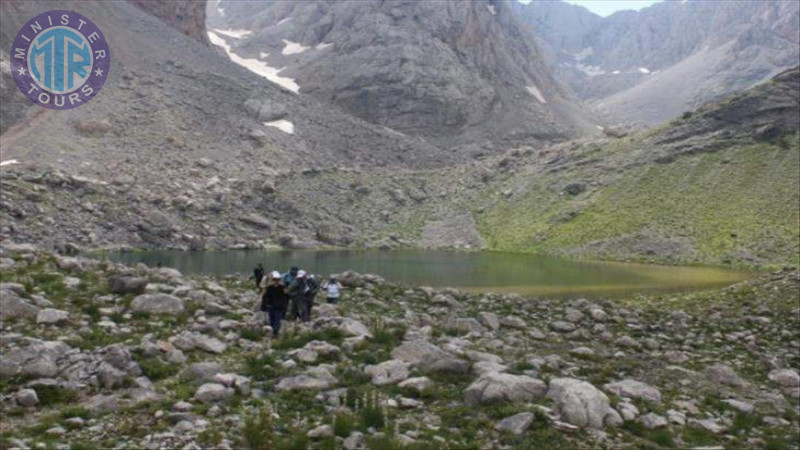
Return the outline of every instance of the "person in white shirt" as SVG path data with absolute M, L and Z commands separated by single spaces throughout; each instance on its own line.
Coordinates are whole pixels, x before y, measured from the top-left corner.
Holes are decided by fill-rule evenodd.
M 343 287 L 334 277 L 330 277 L 330 279 L 321 287 L 325 290 L 327 297 L 327 302 L 330 304 L 336 304 L 341 294 L 341 291 Z

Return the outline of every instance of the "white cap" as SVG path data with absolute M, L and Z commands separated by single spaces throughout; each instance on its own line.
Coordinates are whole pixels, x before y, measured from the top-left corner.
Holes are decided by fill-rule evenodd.
M 296 276 L 297 278 L 301 278 L 305 277 L 307 273 L 303 270 L 299 270 Z
M 279 279 L 281 278 L 281 274 L 277 271 L 272 271 L 270 275 L 272 279 Z

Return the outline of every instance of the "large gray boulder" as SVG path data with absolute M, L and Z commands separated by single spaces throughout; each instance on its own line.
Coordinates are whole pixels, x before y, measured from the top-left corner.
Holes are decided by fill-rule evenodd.
M 223 402 L 232 398 L 235 392 L 233 388 L 230 388 L 218 383 L 207 383 L 200 386 L 196 392 L 194 398 L 203 403 L 210 403 Z
M 315 367 L 308 369 L 305 373 L 292 377 L 282 378 L 274 388 L 279 391 L 292 390 L 326 390 L 335 385 L 338 381 L 328 370 L 322 367 Z
M 371 376 L 373 385 L 382 386 L 398 383 L 405 380 L 409 377 L 409 363 L 398 360 L 389 360 L 376 365 L 369 365 L 365 367 L 364 372 Z
M 553 400 L 561 416 L 561 420 L 579 427 L 588 427 L 598 429 L 602 429 L 608 416 L 612 413 L 608 397 L 604 393 L 588 382 L 571 378 L 557 378 L 550 381 L 547 397 Z
M 62 322 L 67 321 L 69 317 L 69 313 L 66 311 L 55 309 L 49 308 L 41 310 L 37 313 L 36 320 L 36 324 L 47 324 L 45 325 L 56 324 Z
M 714 383 L 728 386 L 738 388 L 746 386 L 747 382 L 741 378 L 731 366 L 719 363 L 711 366 L 706 369 L 705 373 L 708 379 Z
M 645 383 L 636 380 L 626 379 L 621 381 L 607 384 L 603 386 L 606 391 L 622 397 L 626 397 L 635 398 L 652 402 L 657 403 L 661 402 L 661 394 L 658 389 Z
M 200 363 L 195 363 L 187 367 L 182 374 L 182 378 L 190 381 L 199 382 L 209 382 L 214 380 L 215 375 L 226 372 L 225 370 L 219 363 L 213 362 L 198 362 Z
M 40 309 L 40 308 L 28 302 L 22 298 L 14 291 L 5 287 L 0 289 L 0 320 L 4 320 L 21 318 L 26 319 L 35 319 Z
M 35 378 L 53 378 L 59 374 L 59 361 L 72 351 L 71 346 L 59 341 L 43 341 L 36 339 L 29 339 L 22 342 L 20 346 L 5 350 L 0 358 L 0 376 L 11 377 L 18 375 L 23 375 Z
M 495 429 L 502 431 L 506 431 L 516 436 L 524 433 L 530 426 L 533 422 L 535 417 L 533 413 L 527 412 L 522 412 L 503 419 L 495 425 Z
M 113 293 L 122 295 L 127 294 L 144 294 L 148 281 L 146 278 L 129 275 L 122 275 L 120 276 L 111 277 L 108 282 L 109 290 Z
M 427 373 L 441 372 L 442 373 L 469 373 L 470 366 L 468 362 L 458 358 L 434 345 L 426 341 L 420 340 L 410 341 L 395 348 L 392 352 L 392 358 L 411 363 L 421 371 Z
M 180 298 L 167 294 L 156 293 L 158 294 L 144 294 L 136 297 L 131 304 L 131 310 L 139 312 L 145 312 L 153 314 L 177 314 L 182 313 L 185 309 L 184 303 Z
M 498 402 L 530 402 L 544 397 L 547 391 L 546 383 L 538 379 L 522 375 L 514 375 L 496 372 L 483 374 L 480 378 L 467 387 L 465 391 L 465 402 L 469 405 L 474 405 Z

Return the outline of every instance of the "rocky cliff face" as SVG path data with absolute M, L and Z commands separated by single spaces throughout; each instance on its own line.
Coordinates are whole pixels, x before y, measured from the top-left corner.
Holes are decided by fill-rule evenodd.
M 531 26 L 541 45 L 546 49 L 550 66 L 559 78 L 565 81 L 575 95 L 594 102 L 610 121 L 633 122 L 648 125 L 671 118 L 708 100 L 749 87 L 797 64 L 800 53 L 800 26 L 799 3 L 789 0 L 774 0 L 758 2 L 706 2 L 690 0 L 663 2 L 638 12 L 622 11 L 603 19 L 580 7 L 561 2 L 536 1 L 526 6 L 516 5 L 518 15 Z
M 207 44 L 208 40 L 206 32 L 206 8 L 205 1 L 193 0 L 127 0 L 159 18 L 169 25 L 181 31 L 185 34 Z
M 371 0 L 354 2 L 273 2 L 265 4 L 220 1 L 209 5 L 209 28 L 240 56 L 259 59 L 276 68 L 283 68 L 280 74 L 294 78 L 299 86 L 299 92 L 336 105 L 358 117 L 410 135 L 421 136 L 451 146 L 473 142 L 525 139 L 552 141 L 578 136 L 595 130 L 546 69 L 538 49 L 505 2 L 480 1 L 470 2 L 443 1 L 425 2 Z

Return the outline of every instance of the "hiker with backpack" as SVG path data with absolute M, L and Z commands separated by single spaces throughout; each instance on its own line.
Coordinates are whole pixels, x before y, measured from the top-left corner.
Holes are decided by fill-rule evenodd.
M 298 270 L 296 279 L 288 286 L 287 292 L 291 295 L 293 300 L 292 309 L 292 315 L 298 317 L 304 322 L 310 321 L 310 317 L 311 309 L 313 305 L 313 301 L 319 287 L 315 280 L 311 277 L 303 270 Z M 296 307 L 296 313 L 294 310 Z
M 272 271 L 269 277 L 263 277 L 262 284 L 262 297 L 261 310 L 267 314 L 269 324 L 273 332 L 273 337 L 278 337 L 281 326 L 281 322 L 286 312 L 288 298 L 285 289 L 281 281 L 282 278 L 280 272 Z
M 341 289 L 344 287 L 334 278 L 336 277 L 331 276 L 328 281 L 323 284 L 321 288 L 325 290 L 328 304 L 336 304 L 341 294 Z

